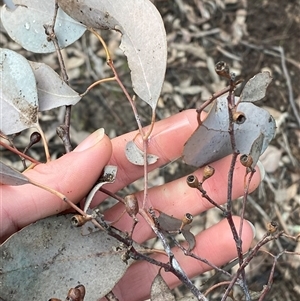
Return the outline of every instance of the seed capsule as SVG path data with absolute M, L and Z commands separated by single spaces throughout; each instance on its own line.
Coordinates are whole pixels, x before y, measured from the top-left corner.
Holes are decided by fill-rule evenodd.
M 212 176 L 213 176 L 213 175 L 215 171 L 215 170 L 212 166 L 208 165 L 206 165 L 203 170 L 203 175 L 202 182 L 203 182 Z
M 275 233 L 278 229 L 278 223 L 276 221 L 272 221 L 268 223 L 266 227 L 268 232 L 271 233 Z
M 74 288 L 71 288 L 68 293 L 67 299 L 65 300 L 76 301 L 82 301 L 84 300 L 85 292 L 85 287 L 83 285 L 79 285 Z
M 188 213 L 186 213 L 182 219 L 182 221 L 179 231 L 181 231 L 182 230 L 184 226 L 189 224 L 193 221 L 193 217 L 192 214 Z
M 83 216 L 78 214 L 73 216 L 72 216 L 71 220 L 71 224 L 76 227 L 79 227 L 85 224 L 86 222 L 91 220 L 91 217 L 89 216 Z
M 222 61 L 218 62 L 215 66 L 215 70 L 218 75 L 229 79 L 231 78 L 230 73 L 229 67 L 228 66 L 226 62 Z
M 251 167 L 253 163 L 253 159 L 251 155 L 248 155 L 244 154 L 240 156 L 240 161 L 243 166 L 247 167 Z
M 244 113 L 242 112 L 237 111 L 233 113 L 233 122 L 235 122 L 237 124 L 242 124 L 246 121 L 246 117 Z
M 191 175 L 187 176 L 187 177 L 186 181 L 188 185 L 189 186 L 192 188 L 197 188 L 199 187 L 199 183 L 198 178 L 194 175 Z

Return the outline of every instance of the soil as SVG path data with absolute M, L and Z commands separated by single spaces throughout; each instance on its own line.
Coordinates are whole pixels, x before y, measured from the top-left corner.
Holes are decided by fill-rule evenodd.
M 299 233 L 300 219 L 300 90 L 300 0 L 283 0 L 213 0 L 209 1 L 193 0 L 154 0 L 155 4 L 163 17 L 168 37 L 168 64 L 165 84 L 157 112 L 157 119 L 163 119 L 182 110 L 197 107 L 212 94 L 225 86 L 226 82 L 215 79 L 209 70 L 216 62 L 225 61 L 238 76 L 246 81 L 262 70 L 267 70 L 272 74 L 273 80 L 264 99 L 258 102 L 259 106 L 267 108 L 275 118 L 278 130 L 275 138 L 270 144 L 274 147 L 266 156 L 272 159 L 279 153 L 276 162 L 268 163 L 266 158 L 264 162 L 267 171 L 265 180 L 257 191 L 251 195 L 253 202 L 249 204 L 246 216 L 258 229 L 258 237 L 265 231 L 266 217 L 279 223 L 279 229 L 283 229 L 293 236 Z M 116 84 L 108 84 L 93 90 L 80 102 L 74 107 L 72 115 L 72 124 L 76 133 L 91 132 L 100 127 L 104 127 L 111 137 L 117 136 L 137 128 L 130 106 Z M 287 238 L 281 238 L 275 243 L 269 244 L 265 249 L 276 256 L 284 249 L 294 252 L 298 252 L 298 256 L 286 255 L 279 257 L 276 266 L 272 289 L 264 300 L 277 300 L 298 301 L 300 297 L 300 261 L 299 257 L 300 243 Z M 274 259 L 262 252 L 252 263 L 248 281 L 252 291 L 260 291 L 267 282 Z M 88 72 L 84 63 L 71 69 L 74 75 L 70 77 L 70 83 L 75 90 L 83 92 L 90 83 L 97 78 L 95 69 L 95 61 L 91 61 L 92 72 Z M 104 57 L 99 44 L 88 35 L 73 45 L 68 53 L 69 58 L 79 58 L 81 53 L 86 54 L 88 48 L 100 55 L 100 62 L 105 66 Z M 173 166 L 168 166 L 159 172 L 166 182 L 187 174 L 191 169 L 180 162 L 175 162 Z M 124 80 L 125 85 L 130 88 L 129 70 L 123 54 L 116 50 L 114 57 L 119 74 Z M 137 103 L 143 125 L 150 123 L 149 107 L 142 103 Z M 103 36 L 112 49 L 116 49 L 113 42 L 120 38 L 114 34 L 103 32 Z M 50 143 L 50 147 L 57 152 L 63 152 L 63 147 L 58 150 L 59 141 L 53 138 Z M 32 60 L 41 59 L 41 56 L 22 51 L 25 56 Z M 58 71 L 58 66 L 55 59 L 48 57 L 51 66 Z M 191 87 L 201 87 L 201 93 L 195 93 Z M 111 71 L 104 66 L 104 74 L 109 75 Z M 264 215 L 253 204 L 258 204 Z M 58 117 L 58 111 L 50 114 Z M 45 128 L 51 123 L 44 121 Z M 0 43 L 3 48 L 8 44 Z M 220 300 L 213 297 L 209 300 Z M 241 91 L 242 84 L 237 93 Z

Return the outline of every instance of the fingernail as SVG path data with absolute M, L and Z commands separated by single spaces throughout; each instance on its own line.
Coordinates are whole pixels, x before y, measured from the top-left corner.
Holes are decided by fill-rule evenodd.
M 255 227 L 250 221 L 246 220 L 245 219 L 246 223 L 247 221 L 248 223 L 252 229 L 253 236 L 253 240 L 254 239 L 256 235 L 256 231 Z
M 98 142 L 102 140 L 105 134 L 105 132 L 103 128 L 101 128 L 97 130 L 89 136 L 77 146 L 74 150 L 74 152 L 81 152 L 90 148 L 97 144 Z
M 260 173 L 261 183 L 264 179 L 265 175 L 265 170 L 263 164 L 262 165 L 261 161 L 258 160 L 256 167 L 257 166 L 258 168 Z

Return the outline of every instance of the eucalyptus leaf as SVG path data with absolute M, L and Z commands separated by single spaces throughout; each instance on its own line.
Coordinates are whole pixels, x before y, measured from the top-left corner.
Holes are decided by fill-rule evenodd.
M 82 237 L 80 228 L 72 227 L 70 220 L 72 214 L 46 218 L 26 227 L 14 235 L 0 246 L 0 252 L 2 263 L 0 276 L 1 286 L 1 297 L 5 300 L 13 301 L 26 300 L 47 300 L 51 298 L 65 296 L 68 289 L 82 283 L 86 289 L 85 300 L 98 300 L 110 291 L 123 275 L 128 267 L 120 258 L 124 251 L 119 246 L 119 242 L 105 233 L 107 232 L 99 231 Z
M 33 62 L 29 61 L 35 76 L 37 84 L 38 97 L 39 107 L 39 111 L 44 111 L 53 109 L 61 106 L 74 105 L 81 99 L 81 96 L 63 81 L 59 76 L 52 68 L 45 64 L 41 63 Z
M 16 133 L 28 128 L 36 125 L 38 121 L 38 97 L 36 83 L 34 75 L 29 63 L 23 56 L 11 50 L 0 48 L 0 90 L 1 122 L 1 126 L 0 130 L 7 135 Z
M 186 163 L 193 166 L 200 167 L 227 156 L 233 152 L 229 132 L 229 119 L 227 95 L 223 95 L 215 101 L 204 122 L 195 131 L 185 144 L 183 154 L 183 158 Z M 240 102 L 237 107 L 237 111 L 244 113 L 246 120 L 241 124 L 234 123 L 234 131 L 236 147 L 237 151 L 242 154 L 250 154 L 251 148 L 254 142 L 261 133 L 263 136 L 260 155 L 264 152 L 275 134 L 276 125 L 273 117 L 265 110 L 256 106 L 250 102 Z
M 251 165 L 251 168 L 255 168 L 256 165 L 259 159 L 262 149 L 264 138 L 264 137 L 263 133 L 260 133 L 259 135 L 254 141 L 251 147 L 249 155 L 251 155 L 253 162 Z
M 125 153 L 126 157 L 132 164 L 141 166 L 144 165 L 144 155 L 143 151 L 138 148 L 134 141 L 130 141 L 126 143 Z M 147 161 L 148 165 L 150 165 L 156 163 L 159 158 L 158 156 L 151 154 L 147 154 Z
M 240 100 L 244 102 L 254 102 L 260 100 L 264 97 L 265 97 L 267 87 L 268 87 L 272 80 L 272 77 L 271 77 L 269 72 L 262 72 L 257 74 L 248 81 L 243 89 L 241 96 L 240 95 Z
M 44 25 L 51 25 L 53 21 L 55 8 L 55 0 L 49 0 L 45 1 L 37 0 L 15 0 L 16 9 L 11 10 L 5 6 L 2 7 L 1 12 L 1 18 L 4 28 L 12 39 L 26 49 L 26 50 L 38 53 L 46 53 L 53 52 L 56 50 L 52 41 L 49 42 L 45 33 Z M 87 28 L 71 18 L 60 9 L 58 11 L 54 29 L 58 42 L 60 48 L 64 48 L 71 44 L 80 38 Z
M 182 224 L 182 221 L 178 219 L 168 215 L 162 212 L 161 211 L 158 220 L 159 224 L 159 228 L 167 233 L 172 236 L 178 234 Z M 189 250 L 195 249 L 194 248 L 196 244 L 195 236 L 190 231 L 190 230 L 192 226 L 190 224 L 186 224 L 181 230 L 182 235 L 183 235 L 187 242 L 189 246 Z
M 167 56 L 167 52 L 166 35 L 163 22 L 161 17 L 155 6 L 148 0 L 107 0 L 103 1 L 93 0 L 58 0 L 59 6 L 68 14 L 73 18 L 84 24 L 88 27 L 99 29 L 109 29 L 118 31 L 122 33 L 122 42 L 120 46 L 127 58 L 129 67 L 131 71 L 131 75 L 134 91 L 141 99 L 149 104 L 155 110 L 160 95 L 165 75 Z
M 96 193 L 104 184 L 113 183 L 115 180 L 117 172 L 117 168 L 116 166 L 108 165 L 104 167 L 104 171 L 99 181 L 92 189 L 88 195 L 85 201 L 84 210 L 84 212 L 87 212 L 94 196 Z
M 28 178 L 18 171 L 8 166 L 2 162 L 0 160 L 0 184 L 16 186 L 20 185 L 29 184 L 30 182 Z
M 151 286 L 151 301 L 176 301 L 176 300 L 171 291 L 162 277 L 159 273 L 154 279 Z

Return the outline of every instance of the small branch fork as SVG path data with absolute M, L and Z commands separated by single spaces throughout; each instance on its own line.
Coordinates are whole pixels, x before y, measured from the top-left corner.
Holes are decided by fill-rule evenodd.
M 59 1 L 55 0 L 55 4 L 53 21 L 51 25 L 44 25 L 45 31 L 46 36 L 47 34 L 47 38 L 48 42 L 53 42 L 54 47 L 55 47 L 60 67 L 61 71 L 61 75 L 64 82 L 68 85 L 69 85 L 68 81 L 68 77 L 64 61 L 62 56 L 57 37 L 54 30 L 55 25 L 57 17 L 58 10 L 59 8 L 58 2 Z M 66 107 L 64 123 L 57 128 L 57 133 L 63 142 L 65 149 L 66 153 L 71 152 L 72 148 L 69 131 L 70 129 L 71 111 L 72 105 L 65 106 Z

